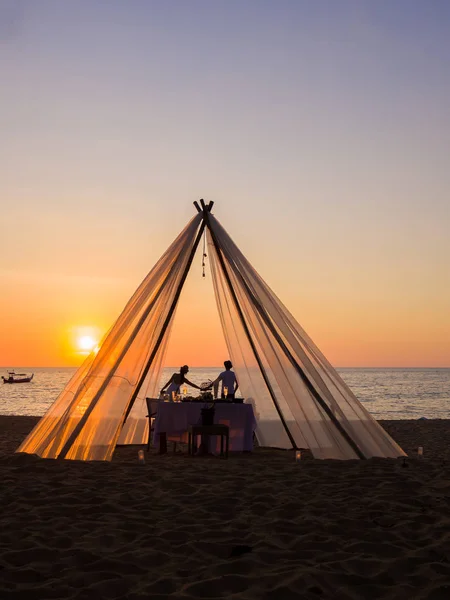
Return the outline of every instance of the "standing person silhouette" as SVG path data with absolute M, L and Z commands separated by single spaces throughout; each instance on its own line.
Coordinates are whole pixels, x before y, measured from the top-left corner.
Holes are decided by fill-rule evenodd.
M 218 394 L 218 390 L 220 382 L 222 382 L 221 398 L 234 399 L 238 386 L 239 388 L 235 373 L 232 370 L 232 364 L 230 360 L 225 360 L 224 365 L 226 370 L 220 373 L 220 374 L 210 387 L 214 387 L 214 397 L 217 398 Z
M 180 369 L 179 373 L 173 373 L 169 381 L 165 384 L 161 390 L 162 395 L 168 386 L 167 393 L 169 394 L 169 398 L 172 399 L 173 395 L 173 391 L 175 394 L 179 394 L 181 385 L 185 383 L 186 384 L 199 390 L 202 388 L 189 381 L 184 375 L 190 371 L 188 365 L 183 365 Z

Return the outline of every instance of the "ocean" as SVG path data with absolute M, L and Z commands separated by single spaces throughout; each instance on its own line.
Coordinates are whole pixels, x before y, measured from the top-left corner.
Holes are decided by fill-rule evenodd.
M 450 368 L 391 368 L 387 369 L 371 368 L 342 368 L 337 370 L 369 412 L 378 419 L 417 419 L 421 417 L 446 419 L 450 418 Z M 29 384 L 5 385 L 0 384 L 0 415 L 27 415 L 38 416 L 43 415 L 62 390 L 75 371 L 75 368 L 33 368 L 15 367 L 16 372 L 34 373 L 34 380 Z M 223 368 L 191 368 L 188 377 L 193 382 L 199 384 L 210 379 L 214 379 Z M 169 367 L 163 371 L 161 387 L 177 369 Z M 4 369 L 2 374 L 6 375 L 7 369 Z

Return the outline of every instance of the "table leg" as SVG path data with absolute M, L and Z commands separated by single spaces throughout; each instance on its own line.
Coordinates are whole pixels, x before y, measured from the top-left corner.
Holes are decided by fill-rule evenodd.
M 167 453 L 167 439 L 166 432 L 161 432 L 159 436 L 159 454 L 163 454 Z
M 148 433 L 147 448 L 147 452 L 151 451 L 150 450 L 151 444 L 151 423 L 149 418 L 149 428 Z
M 199 454 L 208 454 L 209 452 L 209 442 L 210 436 L 203 434 L 200 435 L 201 439 L 199 452 L 201 453 Z

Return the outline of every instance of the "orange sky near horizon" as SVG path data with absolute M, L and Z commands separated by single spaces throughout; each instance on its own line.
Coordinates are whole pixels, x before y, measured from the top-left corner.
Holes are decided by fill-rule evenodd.
M 427 310 L 428 295 L 417 293 L 405 304 L 406 295 L 400 293 L 402 286 L 371 289 L 368 294 L 355 295 L 354 290 L 346 287 L 337 288 L 330 273 L 326 281 L 321 278 L 312 279 L 311 288 L 305 287 L 300 277 L 294 281 L 282 271 L 272 270 L 278 288 L 284 287 L 284 294 L 278 294 L 303 327 L 333 364 L 339 367 L 450 367 L 450 329 L 448 325 L 446 301 L 434 301 L 433 310 Z M 77 337 L 91 332 L 98 339 L 108 330 L 141 280 L 71 275 L 39 275 L 12 272 L 3 276 L 9 279 L 0 298 L 0 364 L 5 367 L 78 366 L 85 356 L 77 346 Z M 176 366 L 187 363 L 192 367 L 221 365 L 227 354 L 215 301 L 208 264 L 204 280 L 201 275 L 199 250 L 181 296 L 166 359 L 166 366 Z M 280 260 L 272 257 L 271 269 L 275 268 Z M 354 284 L 359 288 L 363 281 Z

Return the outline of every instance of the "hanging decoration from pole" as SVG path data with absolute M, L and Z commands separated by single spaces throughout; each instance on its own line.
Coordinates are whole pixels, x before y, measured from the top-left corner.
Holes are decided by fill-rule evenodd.
M 204 216 L 204 222 L 206 222 L 207 213 L 211 212 L 212 207 L 214 203 L 213 201 L 210 201 L 208 205 L 206 205 L 203 199 L 200 199 L 201 208 L 198 203 L 199 202 L 194 201 L 194 204 L 198 212 L 203 212 Z M 202 277 L 205 278 L 205 268 L 206 264 L 205 259 L 207 258 L 206 247 L 206 230 L 205 228 L 203 241 L 202 264 Z
M 206 263 L 205 262 L 205 258 L 207 258 L 206 249 L 206 228 L 203 234 L 203 244 L 202 263 L 202 277 L 205 278 L 205 267 Z

